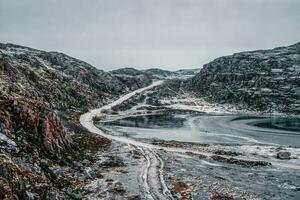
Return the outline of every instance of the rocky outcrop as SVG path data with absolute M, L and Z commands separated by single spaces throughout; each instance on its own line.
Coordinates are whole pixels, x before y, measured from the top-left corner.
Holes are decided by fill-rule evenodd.
M 195 93 L 197 96 L 204 97 L 210 101 L 221 103 L 228 103 L 237 105 L 249 109 L 270 112 L 279 112 L 296 114 L 300 114 L 300 43 L 286 47 L 280 47 L 269 50 L 262 50 L 238 53 L 228 56 L 218 58 L 204 66 L 200 73 L 191 79 L 187 84 L 187 88 Z
M 9 100 L 6 101 L 2 100 L 0 107 L 0 132 L 5 135 L 16 141 L 16 143 L 28 152 L 33 152 L 35 151 L 40 154 L 54 158 L 59 157 L 68 152 L 71 151 L 71 139 L 58 115 L 51 111 L 46 109 L 41 106 L 34 106 L 27 102 L 21 102 Z
M 63 198 L 67 198 L 63 192 L 57 189 L 55 185 L 54 179 L 49 178 L 48 174 L 43 168 L 42 161 L 46 159 L 51 159 L 57 162 L 64 162 L 66 157 L 74 154 L 72 147 L 72 141 L 70 136 L 59 117 L 53 112 L 40 105 L 35 105 L 31 102 L 24 100 L 1 100 L 0 103 L 0 183 L 0 199 L 40 199 L 44 198 L 48 199 Z

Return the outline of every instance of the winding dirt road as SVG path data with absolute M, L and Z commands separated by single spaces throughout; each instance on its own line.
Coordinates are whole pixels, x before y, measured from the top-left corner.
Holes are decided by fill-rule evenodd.
M 203 154 L 203 152 L 194 151 L 192 150 L 188 150 L 181 148 L 176 148 L 157 146 L 159 145 L 148 144 L 143 142 L 137 141 L 133 139 L 119 136 L 115 136 L 107 134 L 103 131 L 94 125 L 94 123 L 93 119 L 97 117 L 100 117 L 104 115 L 103 111 L 108 110 L 109 110 L 113 107 L 120 104 L 129 99 L 135 95 L 146 91 L 151 89 L 162 84 L 164 82 L 160 80 L 160 81 L 153 82 L 152 84 L 146 87 L 138 89 L 127 94 L 121 97 L 115 101 L 109 104 L 97 109 L 92 110 L 80 116 L 80 121 L 81 125 L 87 129 L 88 131 L 102 136 L 109 139 L 114 140 L 119 142 L 134 145 L 132 146 L 142 147 L 154 150 L 154 149 L 158 149 L 164 150 L 169 152 L 184 153 L 191 152 L 195 154 Z M 207 154 L 208 156 L 212 154 Z
M 91 132 L 100 135 L 109 139 L 128 144 L 130 144 L 138 148 L 141 152 L 144 158 L 144 162 L 141 176 L 140 176 L 139 180 L 141 188 L 144 193 L 146 198 L 153 200 L 160 199 L 173 199 L 171 193 L 166 184 L 164 180 L 163 173 L 164 162 L 163 161 L 156 152 L 161 147 L 136 141 L 128 138 L 120 137 L 109 135 L 94 125 L 93 118 L 102 116 L 103 115 L 102 111 L 111 109 L 113 107 L 122 103 L 137 94 L 153 88 L 163 83 L 163 81 L 157 81 L 146 87 L 136 90 L 125 95 L 121 97 L 117 100 L 113 102 L 98 109 L 92 110 L 80 116 L 80 123 Z
M 129 138 L 122 137 L 110 135 L 105 133 L 105 132 L 98 128 L 94 125 L 93 119 L 97 117 L 102 117 L 100 116 L 104 115 L 102 111 L 109 110 L 113 107 L 120 104 L 129 99 L 135 95 L 138 94 L 162 84 L 164 82 L 162 81 L 158 81 L 154 82 L 150 85 L 146 87 L 138 89 L 127 94 L 121 97 L 115 101 L 109 104 L 97 109 L 92 110 L 80 116 L 80 121 L 81 125 L 91 132 L 102 136 L 109 139 L 124 143 L 129 144 L 136 146 L 139 146 L 147 148 L 155 148 L 157 149 L 161 147 L 136 141 Z

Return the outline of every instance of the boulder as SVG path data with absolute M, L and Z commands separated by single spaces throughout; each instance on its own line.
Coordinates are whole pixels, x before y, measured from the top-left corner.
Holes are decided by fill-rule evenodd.
M 99 166 L 110 168 L 111 167 L 124 167 L 125 165 L 123 161 L 119 159 L 115 158 L 116 159 L 110 159 L 103 161 L 99 163 Z
M 276 158 L 284 160 L 290 159 L 291 155 L 291 153 L 286 151 L 281 151 L 276 154 Z
M 211 158 L 216 161 L 225 163 L 234 164 L 246 167 L 252 167 L 267 166 L 271 166 L 272 164 L 268 162 L 264 161 L 248 160 L 238 159 L 230 157 L 226 157 L 217 155 L 215 155 L 211 156 Z

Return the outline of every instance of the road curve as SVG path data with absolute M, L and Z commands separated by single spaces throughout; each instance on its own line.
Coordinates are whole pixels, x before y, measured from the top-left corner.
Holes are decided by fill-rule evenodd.
M 140 142 L 127 138 L 109 135 L 94 125 L 93 118 L 103 115 L 102 111 L 110 109 L 113 107 L 122 103 L 133 96 L 137 94 L 145 91 L 162 84 L 164 81 L 157 81 L 146 87 L 136 90 L 125 95 L 121 97 L 117 100 L 113 102 L 98 109 L 92 110 L 80 116 L 80 121 L 81 125 L 88 129 L 92 133 L 98 134 L 106 138 L 120 142 L 133 145 L 139 147 L 144 157 L 147 162 L 144 171 L 142 175 L 142 184 L 148 199 L 154 200 L 159 199 L 173 199 L 173 198 L 163 179 L 163 168 L 164 164 L 161 158 L 153 151 L 150 149 L 158 149 L 161 147 L 153 145 Z M 147 149 L 144 150 L 143 151 L 142 147 Z
M 146 144 L 142 142 L 138 142 L 131 139 L 122 137 L 114 136 L 107 134 L 103 131 L 95 126 L 93 120 L 95 117 L 99 117 L 103 115 L 102 111 L 110 109 L 115 106 L 120 104 L 129 99 L 133 96 L 137 94 L 153 88 L 163 83 L 163 81 L 157 81 L 155 82 L 154 82 L 150 85 L 146 87 L 138 89 L 127 94 L 121 97 L 115 101 L 109 104 L 97 109 L 92 110 L 80 116 L 80 121 L 81 125 L 91 132 L 102 136 L 106 138 L 124 143 L 131 144 L 136 146 L 140 146 L 150 148 L 154 148 L 154 145 Z
M 95 126 L 93 120 L 96 117 L 100 117 L 103 115 L 102 111 L 111 109 L 113 107 L 122 103 L 137 94 L 153 88 L 162 84 L 164 82 L 161 80 L 159 81 L 153 82 L 152 84 L 146 87 L 138 89 L 127 94 L 121 97 L 115 101 L 109 104 L 97 109 L 92 110 L 80 116 L 80 121 L 81 125 L 87 129 L 88 131 L 102 136 L 108 139 L 114 140 L 120 142 L 133 145 L 135 146 L 148 148 L 151 149 L 160 149 L 164 150 L 168 152 L 173 152 L 182 153 L 191 152 L 195 154 L 207 154 L 208 156 L 211 154 L 192 150 L 188 150 L 181 148 L 164 147 L 156 145 L 144 143 L 144 142 L 137 141 L 133 139 L 128 138 L 119 136 L 115 136 L 107 134 L 103 131 Z

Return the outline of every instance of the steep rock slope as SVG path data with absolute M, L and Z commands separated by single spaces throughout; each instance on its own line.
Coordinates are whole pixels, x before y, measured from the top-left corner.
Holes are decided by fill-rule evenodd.
M 262 111 L 273 112 L 282 112 L 287 113 L 300 114 L 300 43 L 285 47 L 280 47 L 269 50 L 261 50 L 238 53 L 228 56 L 218 58 L 204 66 L 200 73 L 199 73 L 188 82 L 188 88 L 193 91 L 196 95 L 207 98 L 208 100 L 220 103 L 232 103 L 243 107 Z
M 80 162 L 85 159 L 89 164 L 94 159 L 91 153 L 91 149 L 99 149 L 109 146 L 110 141 L 104 138 L 86 133 L 84 129 L 76 121 L 80 113 L 90 108 L 100 106 L 131 90 L 148 85 L 152 80 L 134 76 L 124 78 L 98 69 L 84 62 L 61 53 L 53 52 L 47 52 L 17 45 L 0 43 L 0 199 L 82 199 L 83 188 L 89 181 L 96 178 L 83 170 L 89 170 L 89 166 Z
M 145 86 L 145 84 L 148 85 L 152 82 L 152 80 L 154 77 L 143 72 L 135 69 L 133 68 L 122 68 L 116 70 L 110 71 L 110 73 L 117 77 L 118 77 L 118 79 L 122 81 L 122 83 L 126 84 L 131 90 Z
M 65 128 L 64 121 L 54 112 L 35 102 L 24 99 L 19 99 L 15 100 L 0 100 L 0 199 L 83 199 L 78 195 L 78 191 L 83 191 L 84 185 L 93 178 L 87 174 L 85 175 L 84 170 L 88 169 L 81 164 L 82 160 L 93 160 L 91 150 L 105 147 L 109 145 L 111 141 L 88 134 L 82 130 L 71 136 L 70 129 Z
M 23 97 L 32 99 L 43 102 L 47 106 L 58 110 L 83 109 L 100 106 L 105 102 L 114 97 L 133 89 L 147 85 L 152 80 L 144 80 L 134 76 L 130 77 L 131 82 L 128 81 L 98 69 L 84 62 L 58 52 L 47 52 L 33 49 L 26 47 L 10 44 L 0 44 L 0 88 L 2 92 L 2 96 L 11 97 Z M 133 87 L 131 83 L 136 83 Z

